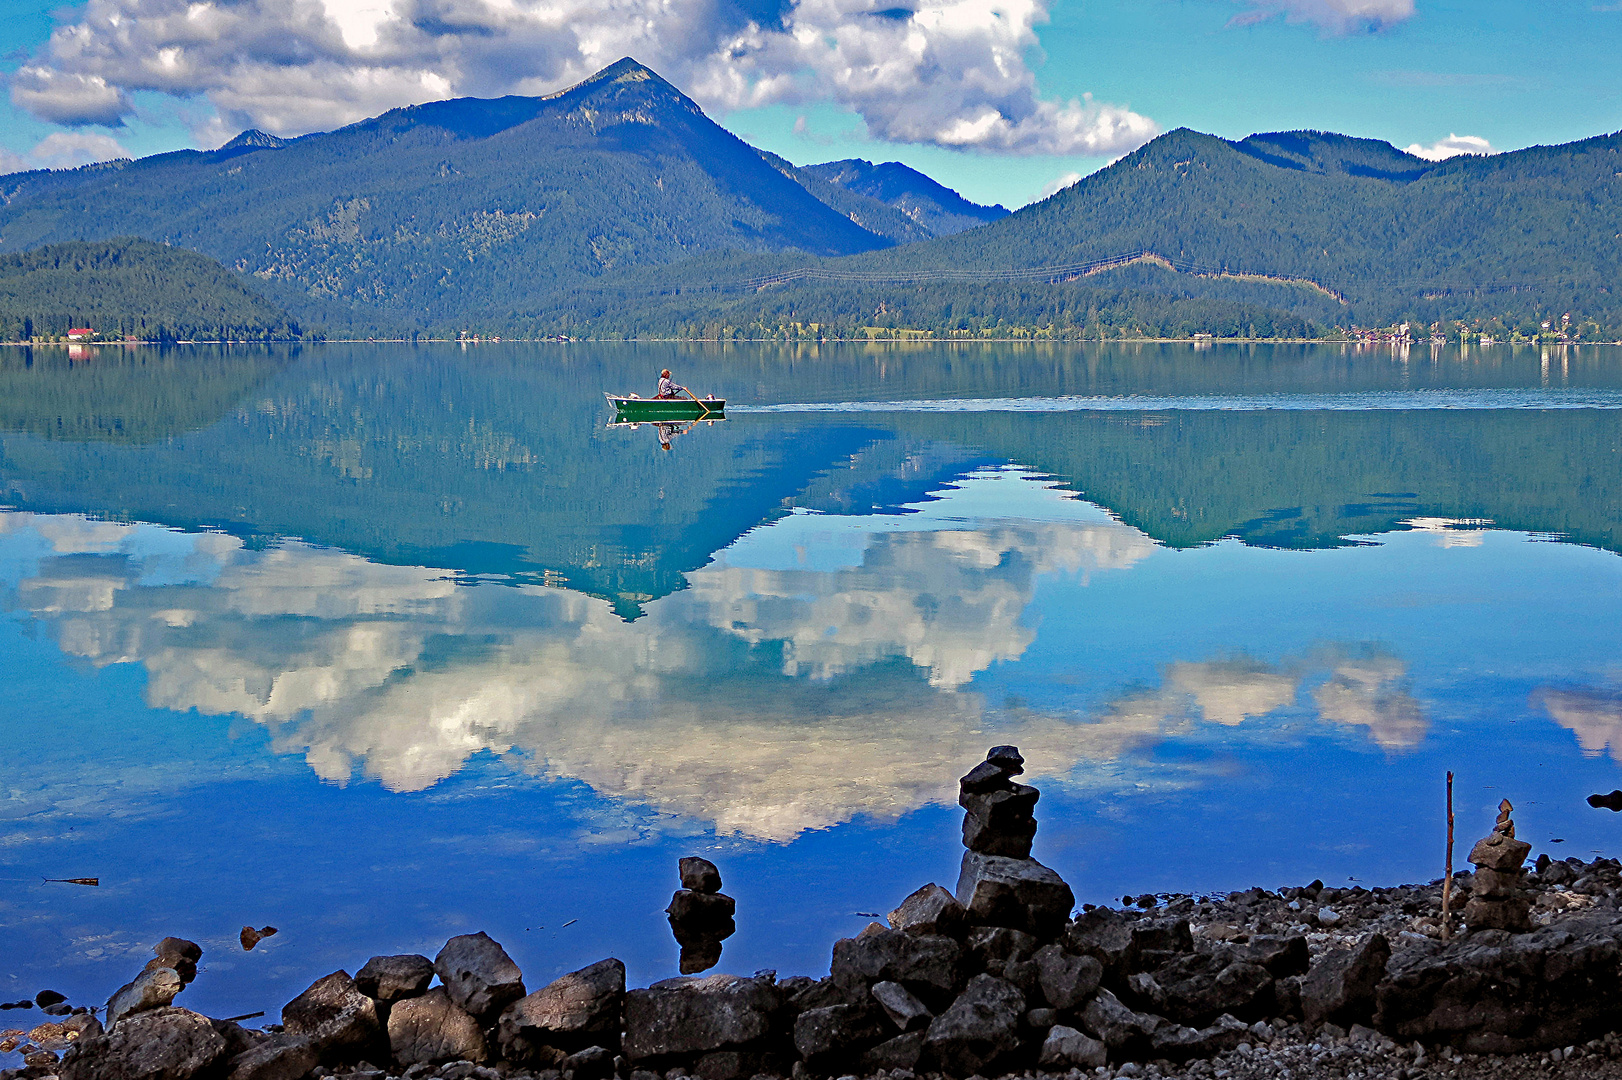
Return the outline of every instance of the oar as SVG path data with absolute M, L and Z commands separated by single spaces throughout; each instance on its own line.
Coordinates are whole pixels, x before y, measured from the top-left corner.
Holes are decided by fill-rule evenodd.
M 683 388 L 696 403 L 700 404 L 702 412 L 700 418 L 701 419 L 711 411 L 705 403 L 696 397 L 696 395 L 689 388 Z

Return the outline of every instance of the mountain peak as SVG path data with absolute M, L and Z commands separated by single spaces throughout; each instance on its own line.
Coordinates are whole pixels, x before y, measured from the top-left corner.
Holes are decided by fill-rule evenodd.
M 280 148 L 286 145 L 288 141 L 254 128 L 250 128 L 243 131 L 219 148 L 223 151 L 264 148 Z

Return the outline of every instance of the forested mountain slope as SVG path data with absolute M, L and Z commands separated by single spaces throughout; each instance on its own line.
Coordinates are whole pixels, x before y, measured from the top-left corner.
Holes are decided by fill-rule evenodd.
M 299 338 L 302 329 L 285 313 L 245 287 L 240 279 L 211 259 L 190 251 L 129 237 L 110 241 L 57 243 L 16 254 L 0 255 L 0 341 L 64 336 L 70 328 L 92 328 L 101 336 L 136 337 L 145 340 L 209 339 L 260 340 Z
M 1343 297 L 1361 322 L 1406 315 L 1428 321 L 1509 310 L 1616 312 L 1622 270 L 1622 134 L 1490 156 L 1427 162 L 1375 141 L 1314 132 L 1255 135 L 1237 144 L 1184 129 L 1169 133 L 1064 191 L 985 228 L 914 247 L 848 260 L 852 269 L 910 271 L 925 267 L 988 270 L 1081 263 L 1141 250 L 1196 267 L 1312 282 Z
M 135 235 L 200 251 L 282 290 L 275 294 L 355 305 L 406 326 L 456 321 L 475 298 L 486 309 L 529 305 L 549 287 L 627 266 L 665 263 L 705 251 L 797 251 L 836 256 L 889 244 L 823 203 L 758 152 L 709 120 L 691 100 L 635 61 L 623 60 L 575 87 L 547 98 L 459 99 L 403 108 L 340 130 L 285 142 L 250 132 L 215 152 L 186 151 L 62 172 L 23 173 L 0 179 L 0 249 L 14 251 L 53 241 Z
M 848 191 L 871 198 L 895 208 L 922 227 L 932 236 L 949 235 L 1006 217 L 1010 212 L 1001 205 L 987 206 L 974 203 L 922 173 L 899 162 L 887 162 L 877 165 L 862 159 L 847 159 L 803 167 L 803 172 Z

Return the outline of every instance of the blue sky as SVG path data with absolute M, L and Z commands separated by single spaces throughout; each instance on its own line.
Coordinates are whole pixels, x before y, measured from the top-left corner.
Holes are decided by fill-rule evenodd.
M 1566 141 L 1622 129 L 1622 2 L 1604 0 L 917 0 L 906 9 L 866 0 L 629 0 L 611 12 L 576 0 L 515 0 L 515 5 L 460 5 L 491 20 L 461 36 L 418 32 L 437 0 L 247 0 L 178 19 L 167 0 L 98 0 L 66 7 L 37 0 L 0 0 L 0 42 L 11 93 L 0 105 L 0 167 L 65 166 L 122 151 L 136 155 L 218 143 L 250 124 L 286 135 L 325 129 L 404 103 L 444 96 L 547 93 L 629 52 L 698 98 L 711 115 L 757 144 L 801 163 L 851 156 L 907 162 L 980 201 L 1020 206 L 1071 174 L 1087 174 L 1156 133 L 1184 125 L 1234 139 L 1256 131 L 1314 127 L 1427 147 L 1455 135 L 1482 139 L 1495 150 Z M 646 2 L 648 17 L 629 29 L 603 19 L 618 18 Z M 575 7 L 561 31 L 544 10 Z

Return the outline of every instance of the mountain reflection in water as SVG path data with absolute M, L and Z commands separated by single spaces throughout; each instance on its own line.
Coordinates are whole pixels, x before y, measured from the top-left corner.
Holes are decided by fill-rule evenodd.
M 536 978 L 619 954 L 642 981 L 679 966 L 662 914 L 675 857 L 704 851 L 721 863 L 741 911 L 727 966 L 821 973 L 833 938 L 861 929 L 850 912 L 887 910 L 924 880 L 955 881 L 956 778 L 996 743 L 1018 744 L 1043 791 L 1036 850 L 1086 898 L 1351 877 L 1372 882 L 1435 876 L 1442 775 L 1457 773 L 1461 830 L 1490 826 L 1499 797 L 1511 790 L 1529 838 L 1587 851 L 1613 842 L 1583 797 L 1613 788 L 1622 754 L 1622 412 L 1615 409 L 931 411 L 738 415 L 672 439 L 608 426 L 601 389 L 633 387 L 664 366 L 704 391 L 751 403 L 1123 396 L 1386 394 L 1455 389 L 1517 400 L 1622 388 L 1615 350 L 1378 353 L 1345 347 L 1029 346 L 1025 347 L 348 346 L 272 349 L 0 353 L 0 723 L 10 747 L 0 837 L 12 883 L 0 892 L 0 922 L 23 970 L 103 998 L 163 933 L 231 943 L 244 923 L 284 928 L 246 956 L 211 947 L 210 976 L 187 991 L 231 1014 L 280 1004 L 322 972 L 400 950 L 434 951 L 450 933 L 488 928 Z M 34 881 L 99 874 L 102 888 L 46 895 Z

